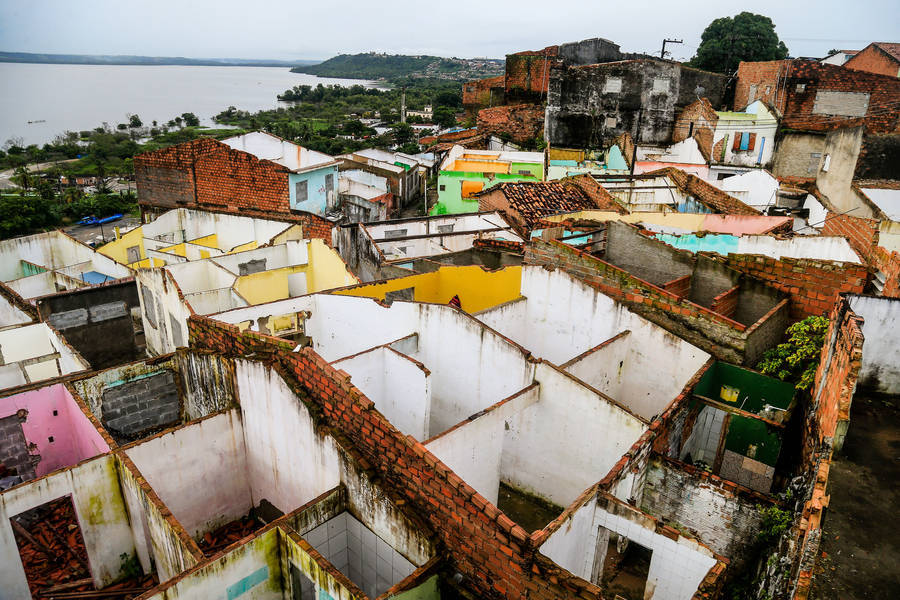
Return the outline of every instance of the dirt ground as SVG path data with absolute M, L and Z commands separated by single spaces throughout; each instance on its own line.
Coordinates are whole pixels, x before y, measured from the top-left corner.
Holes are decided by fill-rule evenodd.
M 900 397 L 874 398 L 857 393 L 852 404 L 850 426 L 842 452 L 833 459 L 829 478 L 828 491 L 831 497 L 824 524 L 824 531 L 817 568 L 810 597 L 815 600 L 879 599 L 900 597 L 900 493 L 897 486 L 900 481 Z

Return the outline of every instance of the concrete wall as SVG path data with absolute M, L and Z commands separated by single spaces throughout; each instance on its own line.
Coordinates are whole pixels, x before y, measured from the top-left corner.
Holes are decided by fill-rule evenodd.
M 30 465 L 18 465 L 9 460 L 10 455 L 8 445 L 14 439 L 8 438 L 0 441 L 0 460 L 6 467 L 19 467 L 19 474 L 26 480 L 35 476 L 41 477 L 57 469 L 74 465 L 81 461 L 109 451 L 109 446 L 63 384 L 57 384 L 0 399 L 0 419 L 13 418 L 24 436 L 23 442 L 35 446 L 30 450 L 24 447 L 19 449 L 29 463 L 35 462 L 33 472 Z M 19 419 L 14 416 L 20 409 L 26 412 L 24 419 Z M 27 466 L 32 476 L 27 477 L 27 471 L 23 471 L 22 466 Z
M 248 600 L 281 600 L 286 586 L 284 580 L 287 575 L 283 574 L 281 556 L 284 535 L 280 529 L 270 529 L 254 537 L 216 560 L 208 563 L 184 577 L 165 584 L 157 594 L 149 596 L 147 600 L 204 600 L 210 598 L 220 598 Z
M 245 514 L 254 506 L 250 491 L 247 456 L 240 415 L 237 411 L 228 411 L 162 434 L 128 448 L 125 453 L 134 463 L 161 499 L 191 536 L 197 537 Z
M 660 413 L 660 408 L 669 404 L 692 376 L 710 358 L 708 354 L 630 311 L 621 304 L 559 270 L 551 272 L 536 266 L 524 266 L 522 273 L 522 294 L 526 299 L 479 313 L 479 319 L 530 350 L 533 354 L 560 365 L 565 363 L 625 330 L 631 331 L 628 337 L 628 374 L 623 379 L 622 396 L 615 399 L 639 414 L 647 416 Z M 609 364 L 616 369 L 605 376 L 618 378 L 618 364 Z M 593 380 L 603 379 L 599 372 Z M 635 377 L 629 373 L 641 373 Z
M 90 365 L 79 355 L 52 329 L 42 322 L 41 323 L 0 331 L 0 361 L 3 365 L 0 369 L 0 390 L 6 389 L 30 382 L 34 382 L 89 369 Z M 60 354 L 59 358 L 50 359 L 29 363 L 27 361 L 56 354 Z M 24 361 L 26 365 L 17 364 Z
M 210 354 L 197 354 L 184 350 L 179 350 L 174 358 L 180 375 L 181 391 L 184 419 L 189 420 L 197 419 L 218 411 L 233 407 L 237 404 L 233 378 L 234 368 L 233 361 L 221 356 Z
M 65 470 L 59 471 L 39 480 L 15 487 L 0 493 L 0 596 L 5 599 L 30 598 L 30 593 L 9 519 L 26 511 L 62 497 L 71 496 L 84 541 L 93 581 L 97 587 L 104 587 L 121 576 L 122 556 L 129 557 L 136 552 L 127 510 L 121 494 L 114 455 L 105 455 Z
M 862 329 L 865 340 L 859 377 L 859 385 L 884 394 L 897 394 L 900 390 L 900 348 L 894 341 L 893 336 L 887 333 L 894 331 L 900 321 L 900 299 L 864 296 L 849 296 L 850 306 L 854 313 L 864 318 Z
M 350 374 L 354 385 L 375 403 L 375 407 L 397 428 L 421 441 L 428 438 L 431 403 L 430 372 L 420 363 L 388 347 L 382 346 L 349 358 L 333 362 L 332 366 Z
M 29 323 L 34 320 L 31 316 L 12 303 L 4 296 L 0 296 L 0 329 Z
M 842 128 L 826 134 L 822 160 L 816 176 L 816 185 L 819 190 L 840 213 L 853 210 L 853 216 L 868 218 L 873 216 L 871 208 L 861 202 L 851 185 L 855 173 L 864 133 L 864 127 L 860 126 L 853 128 Z
M 815 178 L 822 163 L 822 156 L 825 146 L 825 136 L 821 134 L 796 132 L 786 133 L 779 141 L 772 170 L 775 177 L 788 177 Z
M 694 268 L 694 259 L 690 255 L 660 246 L 651 239 L 638 234 L 636 230 L 619 222 L 611 222 L 607 229 L 607 245 L 604 260 L 625 270 L 631 274 L 658 286 L 693 272 Z

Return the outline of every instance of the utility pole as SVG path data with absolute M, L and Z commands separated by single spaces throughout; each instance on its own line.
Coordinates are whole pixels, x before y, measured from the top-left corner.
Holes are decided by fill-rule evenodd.
M 684 40 L 668 39 L 664 39 L 662 45 L 660 56 L 661 59 L 665 59 L 666 53 L 667 55 L 666 46 L 668 44 L 682 44 Z
M 401 104 L 400 119 L 401 123 L 406 123 L 406 91 L 404 86 L 401 93 Z
M 635 134 L 632 139 L 633 145 L 629 179 L 630 183 L 628 197 L 628 209 L 631 210 L 631 205 L 634 188 L 634 173 L 637 155 L 638 140 L 640 136 L 640 130 L 642 113 L 642 109 L 639 107 L 636 121 Z

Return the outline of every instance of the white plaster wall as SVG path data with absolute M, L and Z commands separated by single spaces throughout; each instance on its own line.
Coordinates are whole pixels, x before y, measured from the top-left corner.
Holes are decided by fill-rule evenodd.
M 159 268 L 138 270 L 135 277 L 138 284 L 138 292 L 146 342 L 148 350 L 151 355 L 163 354 L 174 351 L 176 347 L 170 328 L 173 320 L 181 325 L 184 336 L 183 340 L 187 341 L 187 320 L 191 314 L 191 309 L 185 301 L 179 297 L 178 290 L 171 280 L 166 277 L 166 270 Z M 146 298 L 142 291 L 142 287 L 147 287 L 154 306 L 155 320 L 151 321 L 148 317 L 148 310 L 145 304 Z
M 895 337 L 900 320 L 900 299 L 864 296 L 849 296 L 850 307 L 858 315 L 864 318 L 862 329 L 865 338 L 859 382 L 872 387 L 879 392 L 889 394 L 900 394 L 900 348 Z
M 452 225 L 455 232 L 488 230 L 502 228 L 510 226 L 496 210 L 495 212 L 475 213 L 442 216 L 437 218 L 429 218 L 389 221 L 381 223 L 369 223 L 364 225 L 365 229 L 374 240 L 379 240 L 385 238 L 385 233 L 389 231 L 405 230 L 404 236 L 429 235 L 438 233 L 441 226 Z
M 374 300 L 367 298 L 322 294 L 310 296 L 315 302 L 311 317 L 306 322 L 306 333 L 313 338 L 313 348 L 326 360 L 331 361 L 349 356 L 370 348 L 388 343 L 418 331 L 419 321 L 415 304 L 404 302 L 395 302 L 389 307 L 384 307 Z M 428 361 L 415 357 L 428 366 Z
M 740 199 L 745 203 L 761 211 L 765 208 L 775 203 L 776 193 L 779 187 L 779 182 L 770 172 L 760 169 L 754 169 L 741 174 L 709 182 L 717 187 Z M 746 192 L 745 196 L 735 196 L 739 192 Z M 772 145 L 770 140 L 767 144 Z
M 415 329 L 419 334 L 419 352 L 414 357 L 431 369 L 431 390 L 432 394 L 430 436 L 436 435 L 464 419 L 509 396 L 530 384 L 533 379 L 533 364 L 526 359 L 527 353 L 469 316 L 448 306 L 427 304 L 412 304 L 420 317 Z M 410 303 L 394 302 L 392 307 Z
M 657 414 L 674 399 L 686 383 L 709 358 L 708 354 L 634 313 L 615 301 L 558 269 L 551 272 L 537 266 L 523 266 L 521 294 L 527 299 L 524 303 L 524 315 L 520 317 L 522 309 L 518 303 L 479 313 L 478 318 L 528 349 L 536 356 L 560 365 L 626 329 L 632 331 L 628 338 L 628 372 L 622 379 L 622 384 L 615 399 L 642 416 L 648 417 Z M 602 380 L 602 374 L 594 374 L 593 381 Z
M 738 254 L 760 254 L 774 258 L 803 258 L 847 262 L 857 264 L 862 264 L 861 260 L 845 238 L 834 236 L 795 237 L 788 239 L 778 239 L 770 236 L 756 235 L 738 237 Z
M 240 415 L 237 410 L 232 410 L 171 431 L 130 448 L 125 452 L 189 534 L 196 537 L 247 513 L 253 505 L 248 478 L 248 465 Z
M 34 320 L 23 311 L 11 303 L 4 297 L 0 295 L 0 328 L 2 328 L 30 323 Z
M 540 401 L 524 409 L 509 419 L 501 463 L 501 479 L 513 486 L 565 506 L 569 504 L 588 487 L 603 478 L 613 466 L 647 429 L 640 420 L 614 405 L 575 379 L 541 362 L 536 368 L 535 378 L 540 384 Z
M 249 303 L 240 296 L 236 291 L 229 287 L 203 291 L 184 295 L 184 297 L 196 314 L 205 315 L 227 311 L 238 307 L 247 306 Z M 187 339 L 186 333 L 183 339 Z M 186 331 L 186 324 L 184 331 Z
M 289 512 L 336 486 L 340 481 L 340 471 L 337 447 L 332 438 L 318 433 L 305 405 L 292 392 L 278 374 L 263 364 L 238 359 L 235 363 L 235 376 L 242 414 L 252 504 L 256 505 L 264 498 L 284 512 Z
M 540 552 L 574 574 L 589 580 L 597 548 L 599 527 L 603 527 L 651 550 L 652 554 L 645 592 L 646 598 L 685 600 L 692 598 L 703 579 L 716 562 L 710 551 L 690 539 L 680 536 L 677 541 L 658 534 L 650 528 L 654 522 L 635 511 L 632 519 L 610 513 L 591 500 L 581 508 L 541 546 Z
M 461 423 L 459 426 L 433 439 L 425 447 L 490 502 L 496 504 L 500 481 L 500 467 L 506 423 L 519 412 L 537 402 L 541 393 L 537 386 L 519 394 L 500 405 L 493 408 L 471 421 Z
M 630 371 L 629 351 L 630 345 L 630 332 L 606 344 L 601 348 L 582 357 L 575 362 L 566 363 L 564 370 L 601 392 L 616 400 L 622 396 L 622 388 L 627 376 L 635 375 Z
M 591 582 L 592 571 L 598 536 L 598 528 L 595 524 L 595 517 L 597 509 L 596 498 L 592 498 L 572 513 L 561 525 L 540 547 L 539 552 L 573 574 Z
M 235 275 L 222 268 L 211 259 L 171 265 L 165 267 L 171 274 L 178 284 L 184 294 L 187 294 L 228 287 L 234 284 Z
M 637 158 L 638 161 L 650 161 L 674 163 L 687 164 L 706 165 L 707 161 L 700 151 L 696 141 L 693 137 L 685 139 L 666 148 L 638 147 Z
M 90 261 L 95 252 L 89 247 L 80 243 L 59 231 L 38 234 L 5 240 L 0 243 L 0 279 L 5 281 L 21 277 L 20 266 L 20 260 L 25 260 L 49 269 L 55 269 L 76 263 Z
M 233 309 L 213 315 L 215 319 L 226 323 L 235 324 L 246 323 L 251 331 L 259 331 L 259 319 L 274 316 L 290 315 L 303 311 L 317 312 L 316 303 L 318 295 L 308 295 L 304 296 L 293 297 L 273 302 Z
M 99 587 L 106 586 L 119 576 L 122 554 L 132 555 L 135 551 L 134 542 L 116 474 L 115 458 L 111 455 L 105 455 L 0 493 L 0 598 L 14 600 L 31 597 L 9 519 L 28 510 L 65 496 L 72 496 L 77 520 L 82 532 L 94 582 Z
M 308 240 L 301 241 L 290 241 L 284 244 L 260 248 L 214 258 L 210 260 L 235 275 L 240 275 L 239 265 L 252 260 L 266 259 L 265 271 L 291 266 L 305 265 L 309 263 L 307 247 Z
M 42 273 L 6 282 L 8 287 L 18 293 L 22 298 L 27 299 L 35 298 L 57 292 L 55 284 L 56 278 L 54 272 L 50 271 L 46 271 Z
M 409 358 L 390 348 L 382 346 L 364 353 L 332 363 L 333 367 L 346 371 L 351 376 L 353 384 L 375 403 L 375 407 L 395 426 L 405 434 L 414 436 L 417 440 L 424 441 L 428 436 L 431 398 L 429 374 Z

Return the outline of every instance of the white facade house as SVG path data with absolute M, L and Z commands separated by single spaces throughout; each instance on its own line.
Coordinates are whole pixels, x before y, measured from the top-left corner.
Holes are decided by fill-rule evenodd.
M 778 126 L 778 119 L 760 100 L 749 104 L 743 112 L 718 111 L 713 141 L 711 163 L 750 167 L 757 166 L 768 167 L 773 161 L 775 136 Z

